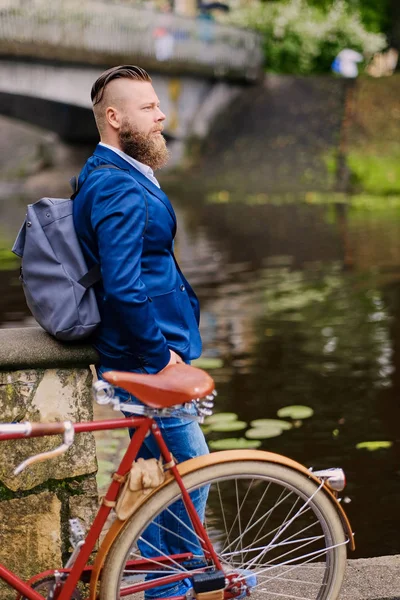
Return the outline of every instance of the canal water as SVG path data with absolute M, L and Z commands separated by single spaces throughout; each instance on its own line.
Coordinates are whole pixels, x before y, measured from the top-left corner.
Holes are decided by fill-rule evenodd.
M 201 327 L 205 350 L 199 363 L 214 376 L 218 393 L 216 412 L 233 413 L 221 422 L 208 424 L 207 438 L 213 447 L 249 444 L 286 455 L 314 469 L 335 466 L 344 467 L 348 479 L 343 501 L 356 534 L 357 558 L 399 553 L 400 455 L 400 198 L 351 197 L 309 194 L 300 197 L 259 195 L 238 198 L 221 189 L 211 192 L 169 190 L 178 215 L 177 252 L 181 266 L 200 297 L 202 309 Z M 26 200 L 12 197 L 0 201 L 0 327 L 33 326 L 19 285 L 17 266 L 7 250 L 23 218 Z M 114 438 L 99 439 L 100 487 L 127 440 L 120 431 Z M 278 423 L 252 423 L 261 419 L 279 419 L 278 413 L 287 424 L 283 430 Z M 287 410 L 284 418 L 279 410 L 292 405 L 306 407 L 301 414 Z

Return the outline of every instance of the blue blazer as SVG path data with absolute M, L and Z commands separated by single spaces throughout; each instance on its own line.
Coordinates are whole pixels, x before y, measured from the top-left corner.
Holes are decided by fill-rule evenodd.
M 86 163 L 79 177 L 80 190 L 74 200 L 73 213 L 76 231 L 89 269 L 96 264 L 100 264 L 102 280 L 94 286 L 102 320 L 94 336 L 93 343 L 100 355 L 101 364 L 114 369 L 129 370 L 144 369 L 152 374 L 168 365 L 170 357 L 169 349 L 175 350 L 186 362 L 201 355 L 201 340 L 199 332 L 199 304 L 196 296 L 180 270 L 173 253 L 173 242 L 176 231 L 176 217 L 168 197 L 144 175 L 113 151 L 99 145 Z M 112 164 L 119 168 L 98 169 L 85 181 L 91 171 L 100 164 Z

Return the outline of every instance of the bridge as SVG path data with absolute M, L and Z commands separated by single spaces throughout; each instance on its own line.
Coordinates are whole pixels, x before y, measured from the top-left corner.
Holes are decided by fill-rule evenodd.
M 150 72 L 164 112 L 168 115 L 165 128 L 166 134 L 177 140 L 185 140 L 192 135 L 204 137 L 213 118 L 238 92 L 243 85 L 257 81 L 261 73 L 262 57 L 261 40 L 256 33 L 226 26 L 204 19 L 192 19 L 169 13 L 160 13 L 152 10 L 96 0 L 81 2 L 70 0 L 47 2 L 40 0 L 0 0 L 0 114 L 26 121 L 58 133 L 65 140 L 76 142 L 96 139 L 97 134 L 91 113 L 90 90 L 94 81 L 104 69 L 116 64 L 138 64 Z

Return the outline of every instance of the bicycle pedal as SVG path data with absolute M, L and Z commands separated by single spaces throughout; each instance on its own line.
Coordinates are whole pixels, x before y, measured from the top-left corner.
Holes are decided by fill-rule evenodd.
M 70 537 L 70 542 L 73 548 L 76 548 L 77 545 L 84 540 L 86 535 L 86 531 L 81 521 L 77 518 L 69 519 Z

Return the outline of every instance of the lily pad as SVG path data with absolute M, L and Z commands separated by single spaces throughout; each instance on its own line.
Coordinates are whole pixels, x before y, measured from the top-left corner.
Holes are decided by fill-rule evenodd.
M 229 420 L 227 421 L 218 421 L 209 425 L 209 429 L 214 432 L 221 432 L 238 431 L 247 428 L 247 423 L 243 421 L 235 420 Z
M 280 427 L 275 426 L 275 427 L 271 426 L 268 428 L 265 427 L 261 428 L 252 428 L 246 431 L 245 436 L 250 439 L 257 440 L 263 439 L 267 439 L 280 436 L 283 431 Z
M 213 440 L 209 442 L 209 447 L 213 450 L 243 449 L 253 449 L 257 448 L 261 446 L 261 440 L 249 440 L 242 438 L 226 438 L 228 439 L 217 440 Z
M 206 425 L 202 424 L 201 427 L 202 432 L 206 435 L 212 431 L 212 430 L 211 426 Z
M 223 412 L 221 413 L 216 413 L 206 418 L 204 422 L 206 425 L 210 425 L 216 423 L 226 422 L 231 421 L 237 421 L 238 417 L 236 413 L 233 413 Z
M 192 360 L 192 365 L 199 368 L 206 370 L 218 369 L 223 367 L 223 360 L 219 358 L 207 357 L 202 357 L 193 361 Z
M 314 410 L 310 407 L 302 405 L 293 405 L 287 406 L 282 408 L 277 411 L 277 416 L 281 418 L 291 418 L 297 420 L 302 420 L 310 417 L 314 414 Z
M 273 419 L 258 419 L 251 421 L 250 425 L 254 428 L 261 428 L 259 429 L 274 427 L 278 427 L 283 430 L 288 430 L 293 427 L 292 423 L 283 420 Z
M 393 443 L 394 442 L 388 441 L 369 441 L 365 442 L 357 443 L 356 448 L 359 449 L 365 449 L 369 451 L 375 451 L 381 449 L 386 449 L 392 447 Z

